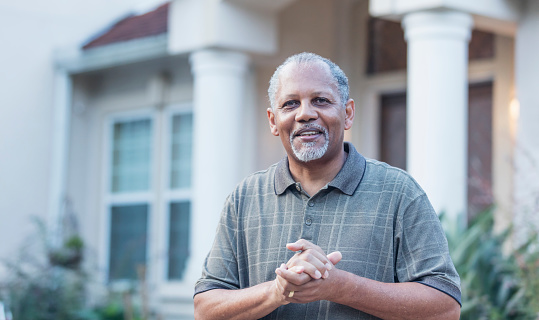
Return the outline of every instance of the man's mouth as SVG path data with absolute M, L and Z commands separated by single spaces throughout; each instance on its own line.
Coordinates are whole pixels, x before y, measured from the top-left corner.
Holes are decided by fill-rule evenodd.
M 308 130 L 306 131 L 301 131 L 296 134 L 296 136 L 310 136 L 315 135 L 323 133 L 317 130 Z
M 293 137 L 308 137 L 322 134 L 323 135 L 327 134 L 326 133 L 326 129 L 321 126 L 317 124 L 309 124 L 301 127 L 293 131 L 292 134 Z

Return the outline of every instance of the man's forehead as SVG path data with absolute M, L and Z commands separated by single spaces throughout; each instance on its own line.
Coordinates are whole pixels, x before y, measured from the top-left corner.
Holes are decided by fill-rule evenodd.
M 298 79 L 303 80 L 302 78 L 307 78 L 316 82 L 320 82 L 320 85 L 328 86 L 332 89 L 337 89 L 337 84 L 334 78 L 328 65 L 322 61 L 308 61 L 306 62 L 293 62 L 285 66 L 282 70 L 280 74 L 279 79 L 281 85 L 289 81 L 297 81 Z
M 280 76 L 301 73 L 318 73 L 322 75 L 327 75 L 331 77 L 331 73 L 330 69 L 328 65 L 322 61 L 318 60 L 314 60 L 310 61 L 292 62 L 284 66 Z

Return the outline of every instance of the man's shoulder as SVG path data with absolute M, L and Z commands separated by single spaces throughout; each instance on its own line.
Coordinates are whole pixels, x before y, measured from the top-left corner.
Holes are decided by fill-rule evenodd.
M 235 189 L 235 192 L 239 192 L 243 193 L 252 191 L 258 189 L 262 187 L 274 189 L 274 181 L 275 173 L 278 163 L 276 163 L 265 169 L 257 171 L 250 174 L 243 178 L 238 184 Z
M 384 162 L 374 159 L 369 158 L 365 158 L 366 160 L 366 168 L 371 175 L 382 175 L 385 177 L 395 178 L 396 177 L 411 177 L 407 172 L 397 167 L 392 166 Z
M 420 185 L 417 182 L 409 173 L 402 169 L 390 165 L 384 162 L 373 159 L 366 158 L 366 168 L 363 182 L 367 184 L 382 184 L 388 186 L 395 185 L 399 185 L 402 187 L 394 189 L 397 191 L 399 189 L 403 192 L 410 193 L 423 194 L 424 192 Z

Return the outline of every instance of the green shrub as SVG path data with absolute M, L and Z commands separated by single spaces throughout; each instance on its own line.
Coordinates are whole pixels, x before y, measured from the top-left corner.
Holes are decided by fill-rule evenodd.
M 462 300 L 461 319 L 539 319 L 539 257 L 537 253 L 531 250 L 537 238 L 536 236 L 530 238 L 523 246 L 506 254 L 503 251 L 503 246 L 509 238 L 512 232 L 511 228 L 496 234 L 493 229 L 494 222 L 492 210 L 488 210 L 481 214 L 466 228 L 459 227 L 458 223 L 448 226 L 446 230 L 451 254 L 453 261 L 461 278 Z M 443 217 L 443 221 L 447 223 Z

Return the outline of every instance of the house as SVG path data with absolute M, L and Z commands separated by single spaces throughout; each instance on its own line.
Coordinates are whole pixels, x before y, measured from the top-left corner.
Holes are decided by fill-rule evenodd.
M 277 65 L 291 54 L 308 50 L 332 59 L 347 73 L 357 110 L 355 125 L 346 135 L 365 156 L 379 159 L 408 170 L 423 186 L 436 209 L 454 218 L 464 214 L 470 218 L 494 203 L 498 228 L 514 223 L 520 229 L 539 223 L 539 98 L 535 88 L 539 80 L 538 42 L 534 40 L 539 29 L 539 3 L 532 0 L 487 0 L 474 2 L 457 0 L 257 0 L 176 0 L 160 3 L 145 12 L 121 18 L 88 41 L 76 39 L 71 43 L 77 50 L 58 50 L 50 64 L 55 73 L 44 81 L 54 82 L 53 91 L 37 93 L 53 102 L 41 120 L 50 124 L 47 145 L 25 145 L 42 150 L 42 156 L 52 159 L 50 172 L 39 177 L 43 188 L 36 202 L 49 208 L 43 214 L 54 227 L 68 209 L 77 216 L 82 237 L 92 250 L 91 260 L 101 284 L 113 284 L 138 277 L 135 266 L 145 264 L 152 305 L 158 306 L 165 319 L 192 319 L 192 290 L 211 242 L 224 199 L 243 176 L 277 162 L 285 154 L 278 140 L 269 133 L 266 115 L 268 81 Z M 2 200 L 5 208 L 14 208 L 20 198 L 31 199 L 34 194 L 19 184 L 15 189 L 4 181 L 0 188 L 5 195 L 17 192 L 17 197 Z M 12 159 L 1 170 L 9 170 L 7 166 L 35 166 L 40 159 Z M 11 220 L 9 211 L 0 211 L 3 227 L 15 229 L 20 220 Z M 5 132 L 0 152 L 9 152 L 16 138 Z M 12 231 L 0 235 L 1 243 L 10 243 Z

